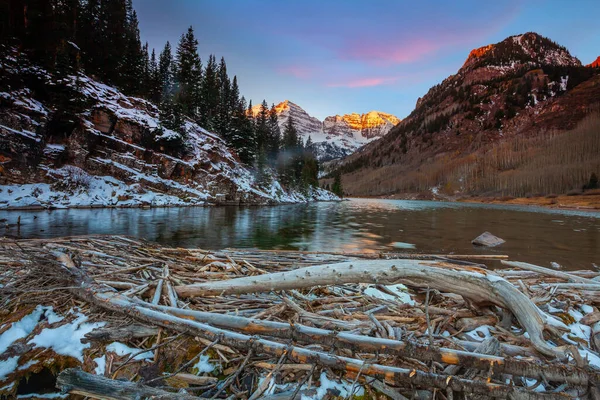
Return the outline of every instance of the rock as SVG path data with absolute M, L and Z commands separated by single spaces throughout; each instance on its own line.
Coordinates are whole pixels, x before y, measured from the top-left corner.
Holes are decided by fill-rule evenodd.
M 488 232 L 485 232 L 473 240 L 472 241 L 471 243 L 475 245 L 481 246 L 494 247 L 504 243 L 506 242 L 503 239 L 499 238 Z

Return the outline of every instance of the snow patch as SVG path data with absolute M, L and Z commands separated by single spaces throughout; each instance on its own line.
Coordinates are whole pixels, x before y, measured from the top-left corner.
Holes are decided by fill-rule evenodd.
M 47 328 L 28 342 L 40 347 L 50 348 L 57 354 L 73 357 L 83 363 L 83 351 L 91 346 L 89 343 L 81 344 L 81 339 L 88 333 L 95 329 L 104 326 L 105 322 L 91 323 L 85 323 L 88 319 L 88 317 L 78 312 L 75 312 L 76 319 L 69 323 L 65 324 L 53 329 Z
M 130 355 L 140 352 L 140 349 L 130 347 L 124 344 L 118 342 L 114 342 L 106 346 L 106 351 L 112 352 L 120 356 Z M 154 356 L 153 352 L 148 351 L 135 355 L 134 360 L 151 360 Z

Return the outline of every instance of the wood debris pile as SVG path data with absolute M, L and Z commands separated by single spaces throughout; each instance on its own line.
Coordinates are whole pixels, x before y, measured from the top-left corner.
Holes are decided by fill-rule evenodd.
M 507 398 L 516 399 L 599 398 L 597 386 L 600 370 L 599 273 L 593 270 L 568 272 L 503 260 L 504 268 L 491 270 L 473 262 L 476 258 L 488 262 L 501 257 L 384 254 L 377 256 L 278 251 L 240 250 L 213 251 L 171 248 L 119 236 L 90 236 L 43 240 L 0 239 L 0 397 L 55 392 L 59 388 L 65 396 L 97 398 L 219 398 L 266 399 L 381 398 Z

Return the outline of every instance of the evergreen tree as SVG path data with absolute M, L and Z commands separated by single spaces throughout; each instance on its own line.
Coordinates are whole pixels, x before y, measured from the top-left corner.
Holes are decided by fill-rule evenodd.
M 160 83 L 161 91 L 161 103 L 165 102 L 166 100 L 170 100 L 174 93 L 175 87 L 175 81 L 173 73 L 173 61 L 170 43 L 167 41 L 164 48 L 159 57 L 158 74 L 158 79 Z
M 219 87 L 217 66 L 214 55 L 210 55 L 203 77 L 201 91 L 201 102 L 199 124 L 206 129 L 211 131 L 215 131 L 215 117 L 218 111 L 219 97 Z
M 131 0 L 127 0 L 126 7 L 126 26 L 123 41 L 125 47 L 122 62 L 117 73 L 118 79 L 114 82 L 121 87 L 127 94 L 142 95 L 144 90 L 144 81 L 146 76 L 145 72 L 147 60 L 147 52 L 145 56 L 141 44 L 137 15 L 131 4 Z
M 334 181 L 331 190 L 333 193 L 340 197 L 343 197 L 343 188 L 341 178 L 341 172 L 337 171 L 334 176 Z
M 178 91 L 176 97 L 176 101 L 181 107 L 184 113 L 195 120 L 198 116 L 200 105 L 200 87 L 202 76 L 202 70 L 201 61 L 197 51 L 198 42 L 194 35 L 193 29 L 190 25 L 186 34 L 182 35 L 177 49 L 176 70 L 176 74 L 178 85 Z
M 264 153 L 265 157 L 267 153 L 267 143 L 270 134 L 270 130 L 268 125 L 269 113 L 269 109 L 267 104 L 264 99 L 259 110 L 255 117 L 256 134 L 256 138 L 258 151 Z
M 181 156 L 185 154 L 185 143 L 186 133 L 184 125 L 184 118 L 180 105 L 174 102 L 171 98 L 166 98 L 161 104 L 159 117 L 160 125 L 156 133 L 156 141 L 160 146 L 162 151 L 175 156 Z
M 282 147 L 278 157 L 277 167 L 280 180 L 285 186 L 296 186 L 299 181 L 297 172 L 298 168 L 299 159 L 301 155 L 299 146 L 300 140 L 296 129 L 294 125 L 293 118 L 289 116 L 284 129 L 282 141 Z
M 226 64 L 224 58 L 221 59 L 218 69 L 218 73 L 219 95 L 217 107 L 217 112 L 215 116 L 215 126 L 216 132 L 226 139 L 229 134 L 231 115 L 232 111 L 231 106 L 232 101 L 231 96 L 232 87 L 228 76 Z
M 153 48 L 149 63 L 148 72 L 148 77 L 149 81 L 148 86 L 148 98 L 156 104 L 160 103 L 162 95 L 162 85 L 159 73 L 159 70 L 156 58 L 155 50 Z
M 278 122 L 278 116 L 274 104 L 273 104 L 269 112 L 268 127 L 269 132 L 266 145 L 266 149 L 270 165 L 275 166 L 277 159 L 281 142 L 281 134 Z

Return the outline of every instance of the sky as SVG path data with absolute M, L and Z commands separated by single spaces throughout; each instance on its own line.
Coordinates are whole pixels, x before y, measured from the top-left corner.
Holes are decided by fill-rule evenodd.
M 321 120 L 330 115 L 367 112 L 373 110 L 383 111 L 404 118 L 413 110 L 418 98 L 459 69 L 472 49 L 500 41 L 511 35 L 534 31 L 564 46 L 585 65 L 600 57 L 600 0 L 496 0 L 492 1 L 470 0 L 421 1 L 382 0 L 133 0 L 138 15 L 142 39 L 159 53 L 168 39 L 175 49 L 181 35 L 191 24 L 199 42 L 199 53 L 204 64 L 210 54 L 225 58 L 230 76 L 237 75 L 241 93 L 256 104 L 266 99 L 269 104 L 290 100 Z

